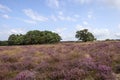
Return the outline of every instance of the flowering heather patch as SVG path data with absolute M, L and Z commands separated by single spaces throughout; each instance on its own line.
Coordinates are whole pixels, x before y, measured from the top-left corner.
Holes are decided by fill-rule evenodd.
M 16 76 L 15 80 L 35 80 L 35 72 L 31 72 L 31 71 L 26 70 L 21 72 Z
M 120 70 L 120 42 L 116 41 L 108 42 L 110 41 L 106 42 L 96 42 L 76 43 L 60 43 L 56 44 L 38 45 L 18 46 L 6 46 L 0 47 L 0 80 L 119 80 Z

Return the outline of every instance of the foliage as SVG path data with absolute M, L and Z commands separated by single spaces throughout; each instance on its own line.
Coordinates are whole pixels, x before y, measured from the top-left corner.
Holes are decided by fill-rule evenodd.
M 84 30 L 77 31 L 75 37 L 79 39 L 77 40 L 82 40 L 84 42 L 97 40 L 93 37 L 95 36 L 90 32 L 88 32 L 88 29 L 82 29 Z
M 4 46 L 8 45 L 8 41 L 0 41 L 0 46 Z
M 24 45 L 27 44 L 25 45 L 33 44 L 37 44 L 52 43 L 56 43 L 60 41 L 61 39 L 61 37 L 56 33 L 54 33 L 50 31 L 46 31 L 32 30 L 34 31 L 29 31 L 24 35 L 20 34 L 19 36 L 18 34 L 16 35 L 14 34 L 10 35 L 8 41 L 9 45 Z
M 8 40 L 8 44 L 11 45 L 22 45 L 24 41 L 24 35 L 20 34 L 21 35 L 16 34 L 18 35 L 13 34 L 9 36 Z

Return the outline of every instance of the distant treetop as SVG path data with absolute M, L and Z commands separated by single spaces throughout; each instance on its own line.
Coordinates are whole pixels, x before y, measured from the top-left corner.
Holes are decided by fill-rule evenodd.
M 83 42 L 92 41 L 96 40 L 96 39 L 92 33 L 87 31 L 89 30 L 87 29 L 82 29 L 84 30 L 77 31 L 75 37 L 79 39 L 77 40 L 82 40 Z

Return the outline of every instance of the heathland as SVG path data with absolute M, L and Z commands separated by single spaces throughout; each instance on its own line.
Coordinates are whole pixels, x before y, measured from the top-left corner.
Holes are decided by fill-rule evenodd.
M 99 41 L 101 42 L 95 41 L 97 42 L 84 42 L 76 43 L 72 42 L 68 43 L 45 44 L 37 45 L 33 45 L 15 46 L 1 46 L 0 49 L 0 80 L 120 80 L 120 41 Z

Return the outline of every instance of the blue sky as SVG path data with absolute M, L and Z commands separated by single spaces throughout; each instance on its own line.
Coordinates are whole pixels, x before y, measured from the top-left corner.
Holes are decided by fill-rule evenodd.
M 120 39 L 120 0 L 0 0 L 0 40 L 7 40 L 9 35 L 12 34 L 24 34 L 28 31 L 33 30 L 49 30 L 57 33 L 61 36 L 63 40 L 76 40 L 75 38 L 75 34 L 77 30 L 80 30 L 85 28 L 89 29 L 89 31 L 93 33 L 98 40 L 110 38 L 108 39 Z

